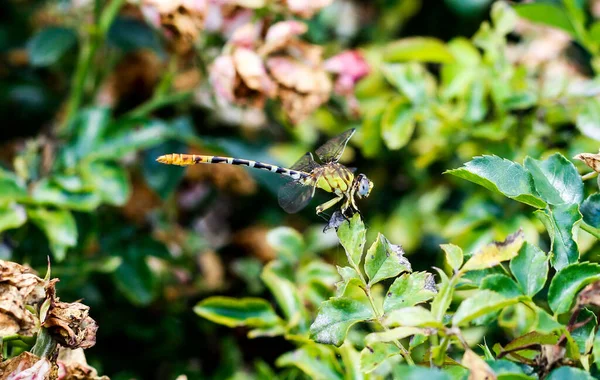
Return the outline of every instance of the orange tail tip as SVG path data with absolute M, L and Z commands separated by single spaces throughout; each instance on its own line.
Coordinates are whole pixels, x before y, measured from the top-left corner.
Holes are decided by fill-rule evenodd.
M 168 155 L 163 155 L 157 158 L 156 161 L 163 164 L 171 164 L 173 161 L 172 154 L 166 154 Z

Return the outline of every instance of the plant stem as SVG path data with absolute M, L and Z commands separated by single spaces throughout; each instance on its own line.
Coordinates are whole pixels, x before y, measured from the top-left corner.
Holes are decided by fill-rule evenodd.
M 588 173 L 582 176 L 582 179 L 583 181 L 594 178 L 598 175 L 598 172 L 593 171 L 593 172 Z
M 175 104 L 188 99 L 192 97 L 192 93 L 188 91 L 167 95 L 161 96 L 154 98 L 154 97 L 148 101 L 140 105 L 126 114 L 125 116 L 130 118 L 134 118 L 143 117 L 155 110 L 171 104 Z
M 124 5 L 126 0 L 112 0 L 102 12 L 99 18 L 98 24 L 93 26 L 89 33 L 89 36 L 84 43 L 80 51 L 74 76 L 72 81 L 70 94 L 67 102 L 65 114 L 63 121 L 59 129 L 59 133 L 64 134 L 81 105 L 86 83 L 87 83 L 88 75 L 94 57 L 97 50 L 104 40 L 113 21 L 121 7 Z
M 382 319 L 383 315 L 381 314 L 376 306 L 373 298 L 370 291 L 370 287 L 368 285 L 363 288 L 370 303 L 377 320 L 380 325 L 386 332 L 391 330 L 382 323 Z M 391 342 L 399 349 L 407 364 L 411 365 L 415 365 L 410 353 L 402 344 L 398 339 L 395 339 Z M 362 281 L 365 282 L 364 278 L 361 272 L 357 271 L 360 276 Z
M 584 222 L 583 221 L 580 225 L 580 226 L 582 229 L 590 234 L 600 240 L 600 232 L 598 229 L 591 226 Z
M 31 348 L 31 353 L 39 357 L 50 357 L 56 348 L 57 344 L 45 328 L 41 328 L 36 341 L 35 345 Z

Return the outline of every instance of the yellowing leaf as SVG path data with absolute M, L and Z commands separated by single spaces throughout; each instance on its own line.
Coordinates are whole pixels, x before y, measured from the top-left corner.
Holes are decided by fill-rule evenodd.
M 470 373 L 468 379 L 471 380 L 492 380 L 497 379 L 497 376 L 487 363 L 480 357 L 471 350 L 469 348 L 465 353 L 461 364 L 469 369 Z
M 508 236 L 506 240 L 502 242 L 495 242 L 484 247 L 482 250 L 471 257 L 464 266 L 462 270 L 467 271 L 489 268 L 497 265 L 504 261 L 508 261 L 517 255 L 524 242 L 524 235 L 522 230 L 520 230 L 515 233 Z

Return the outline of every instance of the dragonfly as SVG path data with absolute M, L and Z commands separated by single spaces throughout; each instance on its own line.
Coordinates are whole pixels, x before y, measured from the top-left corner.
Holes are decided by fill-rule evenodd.
M 356 130 L 351 129 L 329 140 L 315 151 L 320 163 L 314 160 L 312 153 L 308 152 L 298 160 L 295 164 L 288 168 L 252 160 L 231 157 L 173 153 L 160 156 L 156 161 L 165 164 L 183 166 L 199 164 L 224 164 L 245 166 L 257 169 L 267 170 L 293 179 L 278 191 L 278 203 L 287 213 L 295 213 L 306 207 L 314 196 L 317 187 L 336 196 L 335 197 L 316 207 L 317 216 L 341 202 L 340 212 L 344 217 L 348 217 L 359 211 L 355 200 L 368 197 L 373 187 L 373 183 L 363 174 L 354 175 L 355 169 L 350 169 L 338 162 L 342 155 L 348 142 Z

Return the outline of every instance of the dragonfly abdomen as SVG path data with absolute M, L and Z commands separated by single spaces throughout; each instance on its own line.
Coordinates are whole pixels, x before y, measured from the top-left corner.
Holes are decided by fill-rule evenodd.
M 167 154 L 157 158 L 158 162 L 165 164 L 182 166 L 186 166 L 204 163 L 209 164 L 217 164 L 222 163 L 231 165 L 246 166 L 253 168 L 270 171 L 279 174 L 287 176 L 297 180 L 302 178 L 306 178 L 310 174 L 303 172 L 284 168 L 276 165 L 268 164 L 257 161 L 229 157 L 183 154 Z

